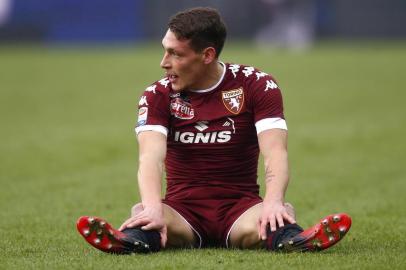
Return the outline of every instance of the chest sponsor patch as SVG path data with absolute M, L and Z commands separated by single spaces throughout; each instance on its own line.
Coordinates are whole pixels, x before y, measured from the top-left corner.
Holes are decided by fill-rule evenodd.
M 222 91 L 222 99 L 223 103 L 227 110 L 234 114 L 238 114 L 241 110 L 244 104 L 244 92 L 242 87 L 232 90 Z
M 194 116 L 194 109 L 193 109 L 191 104 L 180 97 L 176 97 L 171 101 L 170 106 L 170 111 L 173 116 L 179 119 L 185 120 L 192 119 Z

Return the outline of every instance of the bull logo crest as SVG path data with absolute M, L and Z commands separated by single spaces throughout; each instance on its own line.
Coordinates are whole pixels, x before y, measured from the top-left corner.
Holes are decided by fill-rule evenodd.
M 238 114 L 241 110 L 244 104 L 244 95 L 243 88 L 241 87 L 239 88 L 231 90 L 223 91 L 222 92 L 222 99 L 223 103 L 227 110 L 234 114 Z

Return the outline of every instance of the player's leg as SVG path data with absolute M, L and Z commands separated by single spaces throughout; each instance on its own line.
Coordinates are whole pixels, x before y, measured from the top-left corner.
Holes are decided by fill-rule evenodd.
M 263 205 L 260 203 L 253 206 L 243 213 L 236 221 L 233 225 L 230 232 L 229 237 L 229 246 L 239 248 L 260 248 L 264 246 L 264 241 L 261 240 L 259 236 L 257 226 L 257 222 L 261 214 Z M 293 206 L 289 203 L 285 203 L 285 207 L 288 213 L 295 219 L 295 212 Z
M 161 247 L 160 240 L 160 236 L 158 232 L 153 230 L 145 231 L 139 228 L 127 228 L 122 231 L 119 231 L 111 226 L 108 222 L 100 218 L 96 217 L 82 216 L 77 222 L 77 228 L 80 234 L 84 237 L 87 242 L 96 248 L 104 252 L 120 254 L 143 253 L 159 251 Z M 196 237 L 188 223 L 173 209 L 164 204 L 164 216 L 167 227 L 168 238 L 167 247 L 180 247 L 184 248 L 196 246 Z M 131 214 L 134 215 L 142 210 L 142 205 L 137 203 L 131 210 Z
M 141 253 L 145 253 L 153 251 L 158 251 L 160 248 L 160 236 L 158 232 L 154 231 L 144 231 L 137 229 L 127 229 L 120 231 L 111 226 L 107 221 L 101 218 L 92 216 L 81 216 L 77 222 L 77 228 L 79 232 L 90 245 L 104 252 L 111 253 L 120 254 Z
M 288 224 L 283 227 L 278 228 L 275 232 L 271 232 L 268 228 L 268 237 L 266 241 L 261 241 L 258 235 L 257 223 L 262 210 L 262 204 L 258 204 L 250 208 L 238 218 L 231 229 L 229 237 L 229 243 L 231 247 L 244 248 L 255 248 L 264 247 L 270 250 L 277 251 L 318 251 L 328 248 L 332 246 L 342 239 L 351 227 L 351 218 L 347 215 L 342 213 L 328 216 L 321 220 L 313 226 L 305 230 L 296 224 Z M 288 211 L 293 211 L 292 205 L 285 205 Z

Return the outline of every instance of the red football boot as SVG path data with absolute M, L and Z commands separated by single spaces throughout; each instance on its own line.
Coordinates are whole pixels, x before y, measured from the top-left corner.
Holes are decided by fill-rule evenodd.
M 339 214 L 329 215 L 310 228 L 290 236 L 282 237 L 276 244 L 275 251 L 285 251 L 287 252 L 294 251 L 304 252 L 309 251 L 320 251 L 329 248 L 341 240 L 349 230 L 351 226 L 351 218 L 347 214 L 341 213 Z
M 77 228 L 79 232 L 89 244 L 98 249 L 104 252 L 111 253 L 119 254 L 142 253 L 146 253 L 150 251 L 150 246 L 141 240 L 133 241 L 124 233 L 115 229 L 103 219 L 96 217 L 83 216 L 78 219 L 77 224 Z

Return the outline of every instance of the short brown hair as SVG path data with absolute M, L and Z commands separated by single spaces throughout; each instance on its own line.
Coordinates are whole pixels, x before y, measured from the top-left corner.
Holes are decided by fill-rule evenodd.
M 178 39 L 183 39 L 190 40 L 190 47 L 197 52 L 199 52 L 208 47 L 214 47 L 216 51 L 216 58 L 220 55 L 227 35 L 226 27 L 219 13 L 216 9 L 207 7 L 196 7 L 178 13 L 171 17 L 168 24 L 169 29 L 173 32 Z

